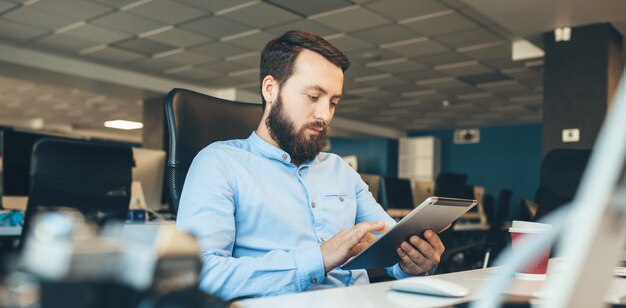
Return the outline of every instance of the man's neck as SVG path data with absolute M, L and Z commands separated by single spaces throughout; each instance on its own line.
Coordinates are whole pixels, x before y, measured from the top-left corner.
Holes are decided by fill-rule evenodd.
M 264 120 L 262 120 L 257 128 L 256 133 L 260 138 L 269 143 L 279 148 L 281 148 L 280 147 L 276 141 L 271 137 L 269 130 L 265 124 L 265 118 L 262 119 Z

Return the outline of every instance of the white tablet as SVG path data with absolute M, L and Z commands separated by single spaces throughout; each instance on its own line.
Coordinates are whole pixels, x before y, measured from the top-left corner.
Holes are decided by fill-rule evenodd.
M 430 197 L 414 209 L 390 230 L 375 241 L 368 247 L 355 256 L 351 258 L 340 267 L 343 269 L 357 269 L 380 268 L 391 266 L 400 261 L 396 251 L 400 244 L 414 234 L 421 235 L 424 231 L 429 229 L 439 233 L 446 227 L 476 205 L 477 201 L 473 200 L 459 199 L 439 197 Z

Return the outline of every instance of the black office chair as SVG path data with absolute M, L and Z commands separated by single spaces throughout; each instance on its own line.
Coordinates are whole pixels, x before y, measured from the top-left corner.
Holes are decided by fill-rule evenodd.
M 585 168 L 591 154 L 591 150 L 581 149 L 555 149 L 546 154 L 542 162 L 539 187 L 536 193 L 535 200 L 538 206 L 535 219 L 539 219 L 566 203 L 570 202 L 573 198 L 577 190 Z
M 177 212 L 181 193 L 188 170 L 197 153 L 212 142 L 231 139 L 246 138 L 256 129 L 261 118 L 263 110 L 261 105 L 230 101 L 213 97 L 183 89 L 173 89 L 168 93 L 165 103 L 165 109 L 166 119 L 169 130 L 168 180 L 171 204 L 175 212 Z
M 104 144 L 96 144 L 84 141 L 78 141 L 43 139 L 35 143 L 31 160 L 29 197 L 25 215 L 20 247 L 23 247 L 23 240 L 28 233 L 33 215 L 39 210 L 48 208 L 61 207 L 69 207 L 77 209 L 83 213 L 86 217 L 99 223 L 104 223 L 110 219 L 125 220 L 129 205 L 131 190 L 133 158 L 130 146 Z

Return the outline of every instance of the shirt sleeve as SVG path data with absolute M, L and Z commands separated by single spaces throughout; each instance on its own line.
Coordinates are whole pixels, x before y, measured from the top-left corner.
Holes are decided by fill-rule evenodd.
M 264 296 L 305 290 L 325 280 L 324 265 L 319 245 L 300 246 L 292 250 L 273 250 L 259 257 L 234 257 L 232 254 L 236 238 L 236 229 L 235 220 L 237 184 L 229 170 L 227 155 L 209 146 L 194 159 L 187 176 L 181 197 L 176 226 L 195 235 L 201 247 L 202 266 L 199 285 L 204 291 L 218 295 L 225 299 L 247 296 Z

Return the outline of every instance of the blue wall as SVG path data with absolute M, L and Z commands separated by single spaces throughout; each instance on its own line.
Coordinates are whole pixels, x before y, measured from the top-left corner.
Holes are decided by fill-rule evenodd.
M 397 176 L 398 141 L 389 139 L 364 139 L 330 138 L 331 146 L 329 152 L 337 154 L 341 156 L 356 155 L 358 160 L 358 172 L 367 173 L 393 177 Z
M 496 197 L 501 189 L 505 188 L 513 190 L 512 206 L 516 207 L 522 199 L 534 200 L 535 191 L 538 188 L 542 155 L 542 124 L 529 125 L 480 128 L 480 142 L 476 144 L 453 144 L 453 130 L 437 131 L 423 131 L 410 133 L 409 136 L 435 136 L 441 140 L 441 171 L 468 174 L 468 184 L 484 186 L 487 193 Z

